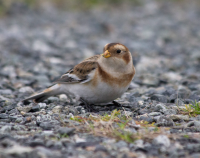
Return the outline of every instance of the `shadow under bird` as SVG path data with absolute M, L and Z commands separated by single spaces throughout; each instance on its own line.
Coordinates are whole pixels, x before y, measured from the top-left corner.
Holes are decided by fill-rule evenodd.
M 41 102 L 51 96 L 62 94 L 70 94 L 74 95 L 77 101 L 81 101 L 87 106 L 94 104 L 106 103 L 110 102 L 119 97 L 127 90 L 135 74 L 135 69 L 132 60 L 132 56 L 129 50 L 125 45 L 118 43 L 110 43 L 106 44 L 103 50 L 103 54 L 93 56 L 83 61 L 75 66 L 60 77 L 55 83 L 55 84 L 41 92 L 27 98 L 23 100 L 23 102 L 29 100 L 33 99 L 35 103 Z

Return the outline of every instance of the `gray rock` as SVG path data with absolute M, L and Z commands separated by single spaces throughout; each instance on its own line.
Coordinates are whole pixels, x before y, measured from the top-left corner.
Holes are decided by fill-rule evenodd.
M 172 114 L 176 115 L 177 114 L 177 110 L 173 109 L 168 109 L 164 111 L 165 116 L 166 115 L 170 115 Z
M 200 128 L 200 121 L 192 121 L 188 122 L 185 126 L 185 127 L 189 127 L 193 126 L 199 128 Z
M 174 121 L 181 121 L 179 120 L 189 121 L 189 116 L 187 115 L 169 115 L 169 119 L 170 118 Z
M 199 114 L 196 118 L 199 122 L 200 120 L 200 116 Z
M 40 111 L 40 107 L 38 103 L 37 105 L 33 106 L 32 107 L 30 111 L 31 112 L 35 112 Z
M 19 123 L 23 122 L 23 118 L 21 117 L 17 117 L 19 118 L 16 118 L 15 122 L 18 123 Z
M 11 128 L 14 130 L 19 131 L 24 130 L 25 132 L 26 128 L 24 125 L 15 125 Z
M 39 125 L 42 129 L 46 130 L 50 130 L 55 127 L 54 126 L 54 125 L 49 122 L 41 122 Z
M 23 106 L 25 107 L 20 106 L 16 108 L 21 112 L 24 111 L 22 112 L 28 113 L 32 108 L 32 106 Z
M 195 153 L 189 156 L 192 158 L 199 158 L 200 157 L 200 153 Z
M 165 116 L 160 116 L 157 120 L 156 125 L 159 126 L 174 126 L 174 124 L 173 120 Z
M 52 110 L 53 113 L 60 113 L 62 109 L 62 106 L 55 106 Z
M 170 143 L 171 145 L 169 138 L 165 135 L 161 135 L 157 136 L 157 137 L 153 139 L 153 144 L 160 145 L 162 145 L 166 147 L 170 147 Z
M 154 121 L 152 117 L 148 116 L 138 116 L 139 120 L 143 120 L 148 122 L 151 123 Z
M 0 132 L 1 133 L 7 133 L 11 132 L 11 126 L 6 125 L 6 126 L 1 127 Z
M 162 114 L 159 112 L 152 112 L 147 115 L 151 116 L 160 116 Z
M 44 140 L 38 138 L 34 140 L 30 140 L 26 143 L 30 146 L 33 147 L 40 146 L 44 146 L 45 144 L 44 145 Z
M 4 113 L 3 113 L 1 114 L 0 115 L 0 119 L 7 119 L 8 117 L 8 115 Z
M 122 141 L 117 141 L 119 142 L 115 143 L 116 147 L 120 148 L 125 147 L 129 146 L 128 145 L 126 142 L 121 140 Z
M 11 95 L 12 93 L 13 92 L 9 89 L 7 89 L 1 90 L 0 88 L 0 94 L 5 95 Z
M 174 103 L 177 98 L 179 97 L 178 94 L 174 93 L 175 94 L 170 95 L 169 100 L 169 102 Z
M 45 109 L 47 107 L 46 103 L 38 103 L 40 109 Z
M 159 103 L 161 104 L 157 104 L 155 107 L 155 112 L 160 112 L 165 113 L 163 112 L 167 110 L 165 106 L 166 105 Z
M 9 148 L 4 151 L 6 155 L 11 155 L 9 156 L 15 155 L 17 157 L 23 157 L 23 158 L 27 156 L 29 157 L 36 157 L 38 158 L 39 156 L 40 155 L 32 154 L 33 149 L 29 147 L 22 146 L 18 144 L 15 144 L 15 145 Z M 24 156 L 25 154 L 26 156 Z
M 25 93 L 30 94 L 34 93 L 34 90 L 30 87 L 26 86 L 28 87 L 23 87 L 19 89 L 20 94 L 21 93 Z
M 75 128 L 61 127 L 60 127 L 57 132 L 62 135 L 66 135 L 64 134 L 69 135 L 70 135 L 74 133 L 75 129 Z
M 48 100 L 48 103 L 55 103 L 59 102 L 59 98 L 57 97 L 50 97 L 46 100 Z
M 175 104 L 179 106 L 183 106 L 184 102 L 182 99 L 178 98 L 176 99 L 175 100 Z
M 183 98 L 181 99 L 189 98 L 190 94 L 191 96 L 191 91 L 186 87 L 182 86 L 178 88 L 178 92 L 176 93 L 178 93 L 178 97 Z
M 163 103 L 167 103 L 168 102 L 168 98 L 165 96 L 158 94 L 153 94 L 155 95 L 151 96 L 151 100 L 155 100 Z

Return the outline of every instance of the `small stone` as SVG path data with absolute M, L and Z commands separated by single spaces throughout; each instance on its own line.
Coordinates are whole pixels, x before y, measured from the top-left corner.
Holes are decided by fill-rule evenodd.
M 125 147 L 127 147 L 129 145 L 124 141 L 121 140 L 117 142 L 116 145 L 118 148 Z
M 153 75 L 148 74 L 148 78 L 146 75 L 143 79 L 142 82 L 142 84 L 149 86 L 158 86 L 159 82 L 159 79 Z
M 189 156 L 192 158 L 200 158 L 200 153 L 195 153 Z
M 200 121 L 191 121 L 185 125 L 187 126 L 185 127 L 189 127 L 194 126 L 198 128 L 200 127 Z
M 30 153 L 34 150 L 33 149 L 29 147 L 21 146 L 18 144 L 17 144 L 13 146 L 8 148 L 8 149 L 5 150 L 5 153 L 8 155 L 15 155 L 15 157 L 24 157 L 24 155 L 30 155 L 32 158 L 33 154 L 34 153 Z M 39 157 L 39 155 L 38 154 L 34 154 L 34 157 Z
M 169 115 L 169 119 L 170 118 L 174 121 L 181 121 L 179 120 L 189 121 L 189 116 L 187 115 Z
M 27 144 L 32 147 L 40 146 L 44 146 L 44 140 L 38 139 L 34 139 L 36 140 L 28 141 Z
M 8 117 L 8 115 L 4 113 L 3 113 L 1 114 L 0 115 L 0 119 L 7 119 Z
M 163 103 L 167 103 L 168 102 L 168 98 L 165 96 L 158 94 L 153 94 L 155 95 L 151 96 L 151 100 L 155 100 Z
M 40 109 L 45 109 L 47 107 L 46 103 L 38 103 Z
M 169 147 L 170 146 L 170 142 L 169 138 L 165 135 L 161 135 L 157 136 L 155 139 L 154 137 L 153 144 L 160 145 L 164 145 L 165 147 Z
M 107 152 L 109 150 L 107 148 L 101 145 L 96 145 L 94 152 L 103 151 L 103 152 Z
M 51 130 L 54 126 L 54 125 L 48 122 L 41 122 L 39 126 L 45 130 Z
M 5 95 L 11 95 L 12 93 L 13 92 L 9 89 L 3 89 L 5 90 L 0 90 L 0 94 Z
M 192 95 L 188 98 L 194 102 L 196 101 L 196 102 L 200 101 L 200 96 L 199 96 L 195 94 Z
M 17 123 L 23 122 L 23 118 L 21 117 L 18 118 L 14 121 Z
M 55 106 L 52 110 L 53 113 L 60 113 L 62 108 L 61 106 Z
M 6 125 L 6 126 L 1 127 L 0 132 L 1 133 L 7 133 L 11 132 L 11 126 Z
M 15 125 L 11 128 L 14 130 L 19 131 L 23 130 L 24 132 L 26 129 L 27 128 L 23 125 Z
M 174 123 L 172 119 L 165 116 L 160 116 L 157 120 L 157 121 L 156 125 L 159 126 L 174 126 Z
M 19 89 L 19 92 L 22 93 L 28 93 L 29 94 L 34 93 L 34 91 L 31 87 L 27 86 L 25 87 L 23 87 Z
M 132 116 L 134 114 L 132 112 L 128 111 L 124 111 L 123 110 L 122 115 L 128 116 Z
M 61 94 L 59 97 L 60 101 L 65 102 L 69 101 L 68 100 L 67 96 L 65 94 Z
M 184 102 L 182 99 L 178 98 L 176 99 L 175 100 L 175 104 L 179 106 L 183 106 Z
M 60 127 L 57 132 L 62 135 L 65 134 L 70 135 L 74 133 L 75 129 L 75 128 L 61 127 Z
M 49 103 L 59 102 L 59 98 L 57 97 L 49 97 L 48 100 Z
M 163 112 L 167 110 L 166 109 L 165 105 L 160 103 L 161 104 L 157 104 L 155 107 L 155 111 L 158 112 L 160 112 L 165 113 Z
M 171 95 L 170 94 L 169 101 L 170 103 L 174 103 L 175 101 L 178 97 L 179 96 L 175 93 Z
M 23 106 L 25 107 L 20 106 L 16 108 L 21 112 L 22 112 L 22 111 L 26 113 L 30 111 L 32 108 L 32 106 Z
M 160 116 L 162 114 L 159 112 L 152 112 L 147 115 L 151 116 Z
M 147 123 L 152 123 L 153 122 L 153 118 L 149 116 L 145 116 L 145 113 L 144 115 L 138 116 L 139 120 L 143 120 L 149 122 Z
M 134 144 L 139 148 L 143 148 L 144 146 L 144 141 L 141 139 L 139 139 L 135 141 Z
M 40 111 L 40 107 L 38 103 L 37 105 L 31 107 L 33 108 L 29 111 L 31 112 L 35 112 Z
M 190 94 L 191 96 L 191 92 L 187 87 L 181 86 L 180 86 L 177 93 L 178 93 L 179 98 L 180 98 L 184 99 L 189 98 Z

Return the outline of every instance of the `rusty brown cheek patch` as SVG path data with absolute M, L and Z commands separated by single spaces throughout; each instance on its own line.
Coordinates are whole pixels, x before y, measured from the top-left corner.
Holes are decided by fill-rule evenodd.
M 130 60 L 130 56 L 129 53 L 125 53 L 125 56 L 124 54 L 123 59 L 126 63 L 127 64 L 128 64 Z
M 103 69 L 99 67 L 99 68 L 98 70 L 101 77 L 101 80 L 113 86 L 118 85 L 124 87 L 125 87 L 130 83 L 135 73 L 134 70 L 132 73 L 123 75 L 123 76 L 119 78 L 113 77 L 103 70 Z

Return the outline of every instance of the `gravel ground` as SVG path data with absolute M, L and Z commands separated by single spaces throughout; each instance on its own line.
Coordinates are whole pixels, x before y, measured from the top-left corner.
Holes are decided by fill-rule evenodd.
M 12 158 L 16 157 L 53 158 L 57 157 L 82 158 L 95 157 L 118 158 L 137 157 L 141 158 L 150 157 L 187 157 L 196 158 L 200 157 L 200 116 L 192 109 L 188 112 L 185 106 L 189 107 L 190 102 L 200 101 L 200 12 L 197 3 L 184 4 L 168 2 L 162 3 L 150 0 L 142 5 L 136 6 L 126 6 L 109 9 L 100 9 L 85 11 L 69 11 L 61 12 L 53 8 L 35 11 L 30 10 L 24 6 L 20 5 L 11 10 L 8 15 L 0 20 L 0 158 Z M 117 99 L 123 106 L 117 108 L 112 105 L 94 107 L 100 111 L 96 113 L 90 113 L 81 106 L 71 106 L 66 95 L 51 97 L 42 103 L 36 104 L 28 101 L 25 106 L 20 101 L 30 95 L 47 87 L 70 68 L 84 59 L 93 55 L 102 53 L 103 45 L 113 42 L 120 42 L 126 45 L 132 53 L 134 64 L 136 68 L 136 74 L 129 89 L 122 97 Z

